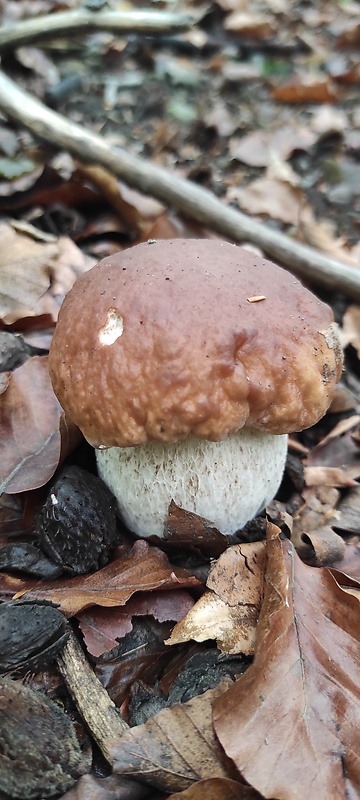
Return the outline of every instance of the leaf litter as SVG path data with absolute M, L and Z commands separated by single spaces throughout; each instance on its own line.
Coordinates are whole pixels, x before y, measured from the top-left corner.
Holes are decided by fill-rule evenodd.
M 291 799 L 307 794 L 321 798 L 360 798 L 359 775 L 358 653 L 360 552 L 359 495 L 360 312 L 357 303 L 326 295 L 340 324 L 345 363 L 343 378 L 327 417 L 312 430 L 292 435 L 283 485 L 268 514 L 282 525 L 288 541 L 270 526 L 268 542 L 264 543 L 264 518 L 243 531 L 243 542 L 235 544 L 172 505 L 168 519 L 169 555 L 152 545 L 125 539 L 108 566 L 84 577 L 38 581 L 20 572 L 0 572 L 0 600 L 38 597 L 56 602 L 79 630 L 97 673 L 126 718 L 136 692 L 168 691 L 192 652 L 204 658 L 218 645 L 221 658 L 230 653 L 255 653 L 253 663 L 237 681 L 155 714 L 148 722 L 134 727 L 115 747 L 118 772 L 146 781 L 185 800 L 270 797 Z M 357 177 L 360 117 L 357 106 L 359 79 L 357 6 L 352 3 L 287 4 L 280 0 L 251 4 L 237 0 L 219 0 L 196 29 L 170 42 L 113 41 L 100 35 L 88 40 L 98 53 L 84 68 L 99 82 L 96 102 L 75 90 L 55 101 L 60 111 L 103 133 L 106 138 L 211 188 L 229 202 L 358 269 L 360 261 Z M 108 171 L 75 163 L 65 153 L 55 157 L 2 123 L 0 149 L 4 167 L 0 186 L 2 253 L 0 268 L 2 329 L 47 349 L 61 301 L 75 280 L 99 258 L 147 238 L 214 235 L 116 181 Z M 1 545 L 34 544 L 34 520 L 50 480 L 65 457 L 93 466 L 88 451 L 55 402 L 47 376 L 46 357 L 29 354 L 24 364 L 1 373 L 0 419 L 2 496 L 0 509 Z M 55 98 L 68 68 L 52 46 L 22 48 L 10 69 L 19 69 L 33 92 Z M 129 787 L 120 775 L 98 778 L 93 770 L 65 795 L 73 800 L 123 800 Z M 50 0 L 17 3 L 4 2 L 4 21 L 55 10 Z M 119 73 L 138 82 L 131 90 L 113 81 Z M 253 569 L 256 552 L 264 554 L 263 569 Z M 77 0 L 67 1 L 65 8 L 79 7 Z M 49 678 L 39 673 L 43 689 Z

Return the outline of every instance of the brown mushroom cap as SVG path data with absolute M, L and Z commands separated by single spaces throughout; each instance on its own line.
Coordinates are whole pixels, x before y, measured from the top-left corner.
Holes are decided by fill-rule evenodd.
M 54 389 L 64 409 L 93 446 L 133 446 L 155 440 L 173 442 L 191 435 L 216 441 L 246 425 L 279 435 L 308 428 L 325 414 L 341 370 L 342 358 L 331 309 L 306 289 L 288 272 L 240 247 L 216 240 L 184 240 L 176 239 L 144 243 L 102 260 L 98 265 L 78 279 L 63 303 L 50 352 L 50 371 Z

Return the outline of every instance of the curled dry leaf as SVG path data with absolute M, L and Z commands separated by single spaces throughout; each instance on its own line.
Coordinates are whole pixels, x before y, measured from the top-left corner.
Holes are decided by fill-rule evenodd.
M 199 581 L 190 575 L 186 570 L 172 566 L 163 552 L 156 547 L 151 546 L 144 539 L 135 542 L 130 552 L 122 558 L 119 558 L 93 574 L 65 580 L 58 580 L 46 583 L 42 581 L 26 593 L 26 599 L 46 599 L 58 604 L 59 608 L 68 616 L 72 616 L 84 609 L 93 605 L 97 605 L 110 608 L 124 605 L 135 592 L 142 592 L 160 588 L 165 589 L 177 589 L 199 585 Z
M 50 276 L 52 260 L 57 256 L 57 245 L 52 243 L 45 243 L 36 241 L 29 236 L 15 231 L 13 227 L 7 223 L 1 223 L 0 228 L 1 245 L 0 266 L 0 278 L 1 282 L 0 301 L 0 317 L 7 325 L 24 316 L 31 316 L 36 303 L 44 294 L 50 286 Z
M 299 559 L 289 541 L 281 541 L 277 527 L 269 525 L 267 546 L 267 565 L 264 598 L 258 625 L 254 662 L 230 689 L 214 702 L 214 727 L 221 743 L 245 780 L 265 797 L 283 800 L 306 797 L 328 800 L 359 796 L 360 786 L 360 668 L 359 659 L 360 637 L 360 606 L 358 600 L 341 589 L 330 571 L 306 566 Z
M 261 605 L 263 588 L 263 578 L 266 548 L 264 542 L 256 542 L 231 546 L 222 554 L 211 570 L 207 582 L 209 590 L 199 599 L 195 605 L 175 627 L 166 644 L 176 644 L 194 639 L 199 642 L 216 638 L 219 649 L 231 655 L 241 653 L 248 655 L 253 653 L 257 621 Z
M 40 357 L 36 356 L 29 359 L 21 366 L 12 372 L 8 387 L 0 396 L 0 490 L 11 494 L 36 488 L 45 484 L 53 475 L 59 463 L 61 448 L 60 420 L 62 413 L 61 407 L 53 392 L 48 372 L 48 360 L 46 356 Z
M 212 723 L 212 704 L 215 698 L 222 694 L 231 681 L 228 679 L 215 688 L 181 705 L 177 704 L 161 711 L 149 719 L 145 724 L 129 729 L 120 740 L 107 741 L 107 745 L 113 761 L 113 769 L 115 774 L 135 777 L 164 791 L 177 792 L 187 789 L 198 780 L 215 777 L 224 779 L 233 778 L 234 774 L 215 736 Z
M 356 481 L 348 477 L 345 470 L 339 467 L 317 466 L 304 466 L 304 474 L 305 484 L 308 486 L 322 486 L 345 487 L 349 488 L 358 486 Z
M 77 615 L 79 625 L 82 631 L 88 652 L 97 657 L 117 646 L 119 639 L 132 629 L 132 616 L 153 615 L 159 622 L 180 620 L 192 607 L 194 602 L 190 594 L 182 590 L 154 591 L 147 593 L 138 593 L 126 603 L 125 607 L 120 608 L 108 608 L 94 607 Z
M 340 332 L 340 339 L 342 347 L 345 348 L 350 344 L 353 346 L 357 353 L 358 358 L 360 358 L 360 306 L 351 303 L 347 308 L 342 320 L 342 325 L 339 330 Z
M 330 526 L 325 526 L 317 530 L 311 531 L 311 533 L 303 533 L 301 537 L 305 545 L 311 546 L 311 552 L 308 559 L 305 554 L 301 554 L 298 547 L 299 554 L 309 563 L 313 566 L 320 567 L 332 566 L 343 559 L 345 555 L 346 546 L 343 538 L 334 532 Z

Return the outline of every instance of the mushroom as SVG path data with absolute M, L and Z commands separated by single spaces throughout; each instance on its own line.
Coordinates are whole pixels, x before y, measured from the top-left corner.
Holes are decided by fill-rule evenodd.
M 207 519 L 224 534 L 233 534 L 271 502 L 281 482 L 287 451 L 287 434 L 310 427 L 325 414 L 341 372 L 342 356 L 332 311 L 285 270 L 241 247 L 217 240 L 174 240 L 146 242 L 106 258 L 78 279 L 62 305 L 50 352 L 49 363 L 54 390 L 63 408 L 95 448 L 99 474 L 117 498 L 120 515 L 129 529 L 139 536 L 163 535 L 170 501 Z

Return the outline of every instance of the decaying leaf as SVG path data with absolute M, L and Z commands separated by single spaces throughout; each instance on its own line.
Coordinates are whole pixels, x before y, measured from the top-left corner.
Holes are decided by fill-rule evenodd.
M 264 600 L 258 625 L 254 662 L 233 686 L 214 702 L 214 725 L 221 744 L 244 778 L 266 798 L 285 800 L 308 797 L 330 800 L 358 796 L 360 789 L 360 662 L 360 607 L 357 599 L 343 591 L 328 570 L 309 567 L 301 562 L 290 543 L 280 539 L 278 529 L 270 524 L 267 545 L 267 565 Z
M 144 724 L 131 729 L 118 741 L 107 742 L 113 761 L 114 774 L 133 776 L 165 791 L 179 792 L 188 788 L 195 782 L 205 778 L 233 778 L 234 775 L 214 734 L 211 717 L 213 700 L 221 694 L 231 681 L 227 680 L 217 687 L 181 705 L 177 704 L 161 711 Z
M 180 620 L 193 605 L 193 601 L 189 593 L 183 590 L 153 591 L 149 593 L 138 593 L 126 603 L 125 607 L 117 608 L 108 608 L 94 607 L 77 615 L 78 620 L 88 652 L 97 657 L 117 646 L 119 639 L 132 629 L 132 616 L 152 615 L 160 622 Z
M 237 201 L 241 209 L 245 210 L 252 215 L 267 215 L 273 219 L 277 219 L 287 224 L 297 224 L 299 220 L 300 211 L 304 201 L 302 192 L 297 188 L 284 181 L 273 178 L 263 177 L 255 180 L 245 187 L 231 187 L 228 192 L 227 197 L 228 201 Z
M 316 140 L 316 135 L 308 128 L 291 125 L 285 125 L 273 131 L 255 131 L 242 137 L 239 139 L 234 137 L 230 142 L 230 151 L 232 158 L 237 159 L 248 165 L 260 167 L 269 167 L 275 157 L 284 161 L 297 149 L 307 150 L 313 145 Z
M 44 485 L 53 475 L 59 462 L 61 448 L 60 421 L 62 409 L 52 389 L 48 372 L 47 357 L 35 356 L 13 371 L 7 389 L 0 396 L 0 489 L 9 493 L 16 493 Z
M 192 639 L 200 642 L 215 638 L 219 648 L 226 653 L 233 654 L 241 653 L 248 655 L 253 653 L 256 626 L 261 604 L 263 588 L 263 576 L 266 548 L 263 541 L 254 543 L 234 545 L 225 551 L 211 569 L 207 582 L 209 590 L 202 595 L 195 605 L 175 627 L 166 644 L 172 645 Z
M 60 609 L 67 615 L 71 616 L 92 605 L 111 607 L 124 605 L 135 592 L 148 591 L 155 589 L 181 588 L 199 585 L 199 581 L 193 577 L 184 569 L 173 567 L 164 553 L 156 547 L 151 546 L 144 539 L 135 542 L 129 554 L 112 562 L 102 569 L 93 574 L 66 580 L 59 580 L 47 583 L 43 581 L 26 593 L 26 599 L 46 599 L 58 604 Z
M 345 487 L 350 488 L 358 485 L 356 481 L 348 477 L 345 470 L 339 467 L 321 466 L 304 466 L 304 474 L 305 484 L 308 486 L 326 486 Z
M 248 37 L 256 39 L 265 39 L 271 37 L 276 31 L 275 18 L 271 15 L 248 13 L 235 11 L 229 14 L 225 20 L 224 26 L 226 30 Z
M 342 347 L 346 348 L 350 343 L 356 351 L 359 359 L 360 357 L 360 306 L 351 303 L 347 308 L 342 321 L 342 325 L 340 329 L 340 334 Z
M 283 102 L 290 103 L 299 103 L 314 102 L 318 103 L 327 102 L 325 103 L 334 102 L 338 99 L 338 91 L 336 85 L 327 75 L 307 72 L 302 73 L 297 72 L 294 76 L 281 85 L 273 89 L 272 94 L 273 99 Z
M 1 287 L 0 298 L 0 317 L 8 324 L 22 316 L 31 314 L 36 303 L 49 287 L 50 283 L 50 274 L 52 261 L 58 253 L 57 244 L 39 242 L 26 235 L 19 233 L 8 223 L 1 223 L 0 228 L 0 233 L 2 245 L 1 249 L 0 268 Z
M 261 800 L 261 796 L 255 790 L 250 787 L 233 780 L 224 778 L 209 778 L 193 784 L 190 788 L 178 793 L 171 795 L 167 800 Z

